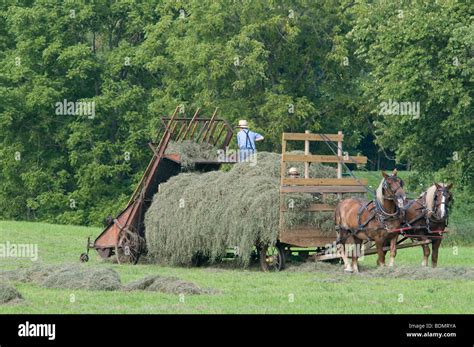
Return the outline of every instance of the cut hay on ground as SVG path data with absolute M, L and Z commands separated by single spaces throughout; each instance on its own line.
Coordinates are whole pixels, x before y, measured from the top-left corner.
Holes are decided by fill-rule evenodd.
M 206 288 L 202 288 L 192 282 L 188 282 L 175 277 L 167 277 L 155 275 L 153 276 L 149 276 L 144 278 L 127 284 L 123 286 L 122 290 L 127 291 L 143 290 L 150 291 L 157 291 L 170 294 L 188 294 L 192 295 L 209 294 L 214 294 L 218 292 L 215 290 Z
M 100 267 L 92 267 L 78 264 L 58 265 L 49 265 L 37 264 L 30 268 L 24 268 L 16 270 L 0 272 L 0 279 L 28 283 L 34 283 L 46 288 L 71 289 L 98 290 L 103 290 L 107 291 L 120 289 L 121 285 L 120 278 L 117 272 L 112 269 Z
M 244 266 L 248 266 L 255 244 L 275 244 L 278 235 L 279 217 L 280 154 L 259 152 L 256 164 L 247 162 L 235 164 L 229 172 L 217 171 L 205 173 L 184 173 L 174 177 L 160 186 L 160 193 L 156 194 L 145 218 L 146 235 L 149 259 L 157 262 L 178 265 L 191 265 L 197 253 L 215 262 L 226 254 L 226 249 L 236 246 L 239 253 L 239 263 Z M 300 211 L 312 203 L 321 201 L 321 196 L 309 194 L 293 194 L 285 199 L 290 211 L 286 213 L 284 223 L 288 226 L 300 224 L 311 224 L 328 231 L 333 231 L 333 213 L 309 213 Z M 334 168 L 314 163 L 311 167 L 311 177 L 336 177 L 336 172 Z M 302 164 L 299 171 L 303 172 Z
M 101 267 L 94 267 L 77 264 L 51 265 L 36 264 L 29 268 L 20 268 L 16 270 L 0 271 L 0 304 L 22 296 L 7 282 L 33 283 L 45 288 L 66 289 L 98 290 L 111 291 L 121 290 L 126 291 L 135 291 L 139 290 L 148 291 L 154 291 L 171 294 L 186 294 L 190 295 L 211 294 L 218 294 L 220 291 L 209 288 L 202 288 L 194 283 L 182 280 L 178 278 L 155 275 L 149 276 L 122 286 L 120 278 L 117 272 L 112 269 Z
M 356 274 L 349 274 L 352 275 L 367 278 L 393 278 L 415 280 L 431 279 L 448 280 L 461 280 L 474 281 L 474 268 L 470 267 L 459 267 L 457 266 L 432 268 L 432 267 L 409 266 L 379 267 L 374 268 L 363 266 L 359 266 L 360 272 Z M 332 278 L 341 276 L 345 277 L 349 275 L 344 273 L 343 266 L 339 264 L 333 264 L 319 261 L 317 262 L 308 262 L 297 265 L 289 266 L 286 271 L 293 272 L 313 272 L 330 274 Z
M 21 300 L 22 298 L 21 294 L 20 294 L 16 288 L 11 285 L 7 283 L 0 283 L 0 304 L 4 304 L 9 303 L 15 300 Z
M 96 290 L 102 290 L 107 291 L 118 290 L 121 286 L 120 278 L 118 274 L 115 270 L 107 268 L 94 268 L 77 265 L 70 265 L 59 268 L 53 272 L 42 281 L 42 286 L 48 288 L 73 289 Z

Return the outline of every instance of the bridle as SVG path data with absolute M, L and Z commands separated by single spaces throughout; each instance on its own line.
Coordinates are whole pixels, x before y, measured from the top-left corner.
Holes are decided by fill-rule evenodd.
M 387 196 L 383 195 L 383 199 L 386 200 L 394 201 L 397 199 L 396 195 L 399 190 L 402 189 L 404 184 L 402 179 L 396 178 L 401 183 L 398 185 L 394 191 L 391 186 L 389 186 L 387 181 L 384 177 L 384 179 L 382 183 L 382 188 L 386 191 L 390 192 L 391 195 L 387 197 Z M 395 209 L 396 209 L 394 213 L 390 213 L 386 211 L 383 207 L 383 205 L 377 200 L 379 199 L 375 199 L 375 203 L 376 211 L 381 214 L 385 217 L 384 220 L 390 218 L 392 218 L 396 216 L 400 213 L 400 209 L 396 203 L 395 204 Z M 389 176 L 389 178 L 395 178 L 395 176 Z
M 392 200 L 392 201 L 396 199 L 396 195 L 398 191 L 399 190 L 403 188 L 404 184 L 403 180 L 398 178 L 396 178 L 396 179 L 400 181 L 400 185 L 399 183 L 394 191 L 388 184 L 386 179 L 384 177 L 384 180 L 382 184 L 382 188 L 390 192 L 392 196 L 388 197 L 383 196 L 384 199 L 387 200 Z M 395 178 L 395 177 L 396 176 L 391 176 L 388 178 Z
M 438 203 L 435 203 L 434 206 L 433 210 L 431 210 L 427 207 L 426 206 L 427 216 L 427 221 L 431 221 L 435 223 L 445 223 L 445 225 L 448 225 L 449 207 L 449 202 L 451 202 L 450 195 L 449 193 L 448 195 L 448 188 L 444 186 L 440 187 L 442 188 L 438 188 L 437 187 L 436 192 L 441 192 L 442 197 L 445 197 L 444 202 L 443 200 Z M 438 217 L 438 212 L 441 205 L 445 205 L 445 216 L 443 217 Z M 436 194 L 434 198 L 435 202 L 437 200 L 438 194 Z
M 444 223 L 446 227 L 448 225 L 449 207 L 449 203 L 453 200 L 449 193 L 448 195 L 449 189 L 444 186 L 435 190 L 438 192 L 440 191 L 445 198 L 444 200 L 437 204 L 435 203 L 433 210 L 429 209 L 426 204 L 426 191 L 421 199 L 421 197 L 415 200 L 410 201 L 405 207 L 405 210 L 409 209 L 416 202 L 422 206 L 416 210 L 422 210 L 422 213 L 411 220 L 406 222 L 405 225 L 410 226 L 414 223 L 422 219 L 425 219 L 426 228 L 430 234 L 431 233 L 430 222 L 438 224 Z M 439 206 L 444 204 L 446 213 L 443 218 L 439 218 L 438 215 Z M 436 194 L 434 198 L 436 200 L 438 195 Z

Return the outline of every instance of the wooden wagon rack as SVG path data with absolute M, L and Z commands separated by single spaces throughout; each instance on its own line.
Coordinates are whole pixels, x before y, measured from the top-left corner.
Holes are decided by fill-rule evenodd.
M 325 202 L 328 194 L 357 193 L 366 193 L 367 179 L 342 178 L 342 169 L 343 163 L 352 164 L 367 164 L 367 156 L 353 156 L 343 155 L 342 145 L 344 137 L 342 133 L 334 134 L 313 134 L 308 132 L 304 133 L 282 133 L 281 177 L 280 188 L 280 219 L 279 242 L 290 246 L 301 247 L 323 247 L 333 242 L 337 237 L 335 230 L 331 233 L 323 232 L 312 226 L 301 225 L 290 228 L 284 226 L 285 213 L 290 210 L 285 204 L 285 193 L 318 193 L 322 195 L 322 203 L 312 203 L 308 208 L 298 210 L 312 213 L 333 212 L 335 207 Z M 322 178 L 310 177 L 310 163 L 337 163 L 337 178 Z M 337 155 L 318 155 L 310 153 L 310 143 L 317 141 L 336 142 L 338 147 Z M 304 164 L 304 175 L 300 178 L 287 177 L 287 164 L 296 162 Z M 287 141 L 304 141 L 305 154 L 293 154 L 287 153 Z

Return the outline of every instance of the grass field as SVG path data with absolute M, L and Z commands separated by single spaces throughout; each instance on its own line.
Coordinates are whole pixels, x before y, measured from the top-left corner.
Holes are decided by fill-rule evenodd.
M 174 276 L 194 282 L 202 287 L 210 287 L 222 291 L 216 295 L 187 295 L 182 303 L 178 295 L 149 292 L 106 292 L 98 291 L 45 289 L 34 284 L 14 283 L 26 300 L 20 303 L 0 305 L 0 313 L 198 313 L 474 313 L 474 281 L 466 279 L 445 280 L 437 278 L 437 272 L 432 273 L 432 278 L 420 279 L 401 279 L 388 276 L 371 278 L 363 275 L 374 270 L 375 258 L 369 255 L 361 264 L 361 275 L 346 275 L 339 266 L 330 266 L 331 271 L 315 271 L 306 266 L 294 267 L 279 273 L 262 273 L 256 268 L 243 270 L 220 266 L 204 268 L 178 268 L 144 264 L 124 266 L 101 261 L 96 254 L 91 253 L 91 259 L 86 266 L 103 266 L 113 268 L 121 275 L 122 284 L 152 274 Z M 100 229 L 35 223 L 2 221 L 0 225 L 0 243 L 29 243 L 38 244 L 39 262 L 50 264 L 57 264 L 77 262 L 80 253 L 84 251 L 87 235 L 98 235 Z M 440 250 L 440 273 L 458 267 L 474 267 L 474 247 L 461 247 L 457 249 L 446 247 Z M 397 259 L 397 267 L 418 267 L 421 262 L 421 248 L 400 250 Z M 0 265 L 6 269 L 32 265 L 31 260 L 2 258 Z

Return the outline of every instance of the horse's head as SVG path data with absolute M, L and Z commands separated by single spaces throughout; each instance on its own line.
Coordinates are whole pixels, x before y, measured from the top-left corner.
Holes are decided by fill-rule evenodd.
M 390 176 L 383 171 L 382 172 L 383 179 L 382 184 L 382 190 L 383 198 L 387 200 L 392 200 L 399 210 L 403 212 L 404 211 L 404 207 L 406 203 L 406 194 L 403 188 L 404 184 L 403 180 L 397 176 L 397 171 L 395 168 Z
M 440 183 L 433 183 L 433 185 L 436 189 L 434 193 L 432 204 L 433 205 L 428 207 L 432 210 L 432 214 L 436 219 L 443 220 L 448 217 L 448 209 L 450 205 L 453 201 L 453 196 L 450 190 L 453 185 L 452 183 L 448 184 Z

